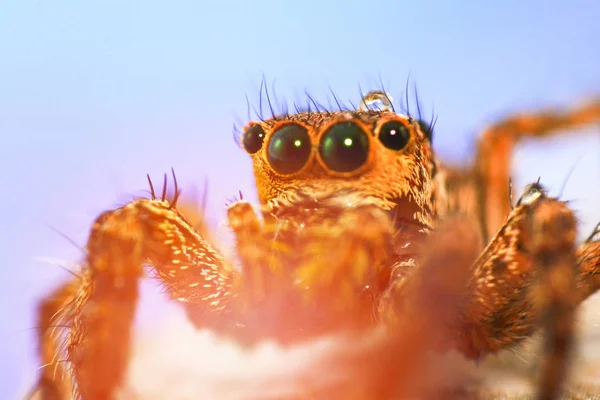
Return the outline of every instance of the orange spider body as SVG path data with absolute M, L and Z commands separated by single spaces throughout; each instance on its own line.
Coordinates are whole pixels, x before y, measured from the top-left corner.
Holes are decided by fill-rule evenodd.
M 548 356 L 544 361 L 540 397 L 553 399 L 560 391 L 572 336 L 573 308 L 599 287 L 600 248 L 598 231 L 579 247 L 575 246 L 576 223 L 571 211 L 559 200 L 548 197 L 541 184 L 530 185 L 513 210 L 508 196 L 508 162 L 513 145 L 525 134 L 545 135 L 557 128 L 600 120 L 600 106 L 596 104 L 567 115 L 552 115 L 554 126 L 541 116 L 523 116 L 485 132 L 476 165 L 467 170 L 446 168 L 436 159 L 431 144 L 432 128 L 418 119 L 386 109 L 325 112 L 301 112 L 248 124 L 242 136 L 243 148 L 251 154 L 263 219 L 259 218 L 250 205 L 241 199 L 228 207 L 228 219 L 235 236 L 241 270 L 234 269 L 203 236 L 205 228 L 195 229 L 177 209 L 177 187 L 172 202 L 163 198 L 139 199 L 121 208 L 103 213 L 94 224 L 88 241 L 86 267 L 81 281 L 73 281 L 54 293 L 41 305 L 41 360 L 51 365 L 57 352 L 64 352 L 73 372 L 63 381 L 48 369 L 43 369 L 38 390 L 47 398 L 62 397 L 74 390 L 83 399 L 110 398 L 122 382 L 129 354 L 130 331 L 144 262 L 152 265 L 173 299 L 182 303 L 197 328 L 208 328 L 248 345 L 267 338 L 289 345 L 327 334 L 344 333 L 348 352 L 334 354 L 319 363 L 343 372 L 344 380 L 329 388 L 306 387 L 295 398 L 394 398 L 406 396 L 456 395 L 455 391 L 437 390 L 438 378 L 453 379 L 452 366 L 428 364 L 428 352 L 455 349 L 474 359 L 518 343 L 542 325 L 549 329 Z M 58 320 L 69 325 L 66 348 L 60 348 L 51 325 Z M 500 154 L 489 143 L 504 142 Z

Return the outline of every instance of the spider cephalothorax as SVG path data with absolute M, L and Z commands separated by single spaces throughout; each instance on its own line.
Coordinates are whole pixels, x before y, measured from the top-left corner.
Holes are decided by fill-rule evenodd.
M 334 387 L 317 387 L 315 382 L 305 382 L 293 398 L 396 398 L 401 395 L 428 396 L 437 393 L 434 376 L 454 377 L 455 370 L 427 365 L 424 355 L 431 350 L 457 349 L 469 358 L 480 358 L 519 342 L 541 326 L 549 330 L 539 395 L 547 399 L 558 395 L 572 335 L 574 307 L 600 287 L 600 227 L 580 247 L 575 247 L 576 220 L 566 204 L 548 195 L 539 183 L 530 185 L 513 209 L 508 197 L 499 202 L 491 188 L 508 187 L 509 150 L 520 137 L 532 132 L 539 136 L 553 132 L 542 116 L 524 116 L 486 131 L 485 138 L 492 141 L 504 138 L 502 158 L 487 146 L 482 146 L 475 166 L 463 169 L 447 168 L 434 157 L 429 127 L 412 117 L 389 109 L 371 110 L 367 108 L 353 111 L 302 112 L 249 123 L 240 137 L 244 148 L 252 157 L 262 218 L 242 199 L 228 206 L 228 221 L 234 233 L 240 270 L 235 268 L 203 237 L 205 225 L 189 223 L 177 208 L 178 189 L 170 202 L 166 197 L 166 183 L 161 198 L 139 199 L 121 208 L 103 213 L 95 222 L 88 241 L 86 267 L 79 279 L 64 285 L 44 301 L 40 309 L 40 356 L 47 367 L 42 370 L 39 392 L 47 398 L 64 396 L 73 389 L 82 399 L 109 399 L 123 382 L 128 363 L 130 332 L 143 264 L 150 264 L 172 298 L 180 302 L 197 328 L 207 328 L 248 345 L 264 339 L 292 344 L 339 332 L 349 335 L 348 352 L 334 354 L 325 364 L 342 377 Z M 569 121 L 571 126 L 600 120 L 600 106 L 594 104 L 566 115 L 552 115 L 554 122 Z M 63 348 L 53 325 L 67 326 Z M 385 93 L 368 93 L 363 100 L 382 97 L 391 103 Z M 504 163 L 493 168 L 487 161 L 493 156 Z M 70 368 L 56 362 L 59 352 Z

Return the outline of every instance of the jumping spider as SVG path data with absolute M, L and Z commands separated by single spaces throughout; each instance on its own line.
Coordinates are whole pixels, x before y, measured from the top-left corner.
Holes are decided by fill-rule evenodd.
M 152 196 L 100 214 L 91 229 L 83 274 L 45 297 L 39 309 L 41 374 L 37 388 L 43 398 L 110 399 L 122 383 L 128 365 L 131 327 L 144 265 L 151 265 L 172 299 L 179 301 L 196 328 L 207 328 L 249 346 L 265 338 L 289 345 L 334 332 L 344 332 L 348 350 L 329 361 L 349 378 L 334 388 L 307 388 L 294 398 L 394 398 L 405 396 L 451 395 L 455 392 L 436 391 L 432 375 L 453 374 L 452 369 L 426 363 L 426 354 L 455 349 L 475 360 L 518 343 L 542 326 L 547 330 L 545 354 L 541 359 L 540 398 L 555 398 L 560 392 L 573 333 L 573 309 L 600 287 L 600 227 L 578 248 L 575 243 L 577 226 L 573 213 L 563 201 L 550 197 L 539 182 L 529 185 L 514 207 L 509 197 L 510 155 L 517 141 L 526 136 L 544 137 L 571 127 L 600 122 L 600 102 L 565 113 L 552 112 L 517 116 L 493 126 L 482 135 L 473 167 L 461 169 L 444 166 L 432 152 L 432 126 L 418 117 L 396 113 L 384 91 L 367 94 L 358 109 L 333 111 L 309 110 L 248 123 L 241 137 L 241 145 L 252 158 L 262 218 L 242 198 L 228 206 L 228 221 L 234 233 L 240 269 L 235 268 L 206 240 L 203 224 L 198 230 L 178 210 L 178 188 L 168 201 L 166 179 L 161 196 L 157 196 L 151 181 Z M 378 97 L 386 106 L 371 110 L 370 103 Z

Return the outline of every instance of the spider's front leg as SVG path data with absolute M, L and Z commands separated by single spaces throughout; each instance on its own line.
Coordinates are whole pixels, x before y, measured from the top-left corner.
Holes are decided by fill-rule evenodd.
M 478 358 L 485 354 L 499 351 L 528 337 L 541 326 L 546 328 L 546 356 L 542 360 L 540 397 L 555 398 L 560 391 L 560 384 L 564 378 L 574 327 L 574 309 L 597 285 L 600 262 L 600 225 L 585 243 L 576 249 L 576 221 L 571 210 L 563 202 L 547 197 L 545 190 L 537 183 L 528 188 L 502 228 L 476 260 L 474 256 L 480 247 L 478 229 L 473 220 L 445 219 L 428 240 L 421 264 L 414 274 L 394 281 L 382 302 L 382 316 L 417 320 L 428 314 L 426 326 L 436 327 L 443 334 L 427 333 L 429 340 L 444 347 L 451 343 L 469 357 Z M 463 279 L 466 270 L 471 279 Z M 450 332 L 450 342 L 444 334 Z
M 577 224 L 573 213 L 564 202 L 548 197 L 544 188 L 537 183 L 528 187 L 504 225 L 486 248 L 474 265 L 474 277 L 468 288 L 468 300 L 465 306 L 465 321 L 470 327 L 463 343 L 465 353 L 475 356 L 489 352 L 494 352 L 529 336 L 537 326 L 537 299 L 540 293 L 538 283 L 554 265 L 568 265 L 573 276 L 572 283 L 565 267 L 562 281 L 569 287 L 569 301 L 576 305 L 597 289 L 597 272 L 600 268 L 600 245 L 594 235 L 577 249 L 575 243 Z
M 564 202 L 548 197 L 543 187 L 538 184 L 531 184 L 526 190 L 504 225 L 490 243 L 474 265 L 474 276 L 467 288 L 459 325 L 455 325 L 458 347 L 466 354 L 476 358 L 486 353 L 495 352 L 529 337 L 540 326 L 546 329 L 546 355 L 542 359 L 540 397 L 545 398 L 555 398 L 566 373 L 574 331 L 574 308 L 597 287 L 597 272 L 600 267 L 600 244 L 595 234 L 577 250 L 576 243 L 577 223 L 573 213 Z
M 44 398 L 69 397 L 55 372 L 56 352 L 64 350 L 62 355 L 71 366 L 76 391 L 82 398 L 97 399 L 110 398 L 123 379 L 128 364 L 131 329 L 137 303 L 139 279 L 143 276 L 143 264 L 151 264 L 171 297 L 183 304 L 191 320 L 199 327 L 206 326 L 217 329 L 227 329 L 233 323 L 229 304 L 235 297 L 236 272 L 225 265 L 222 256 L 196 233 L 175 208 L 175 201 L 171 203 L 163 199 L 138 199 L 121 208 L 102 213 L 93 225 L 87 245 L 86 267 L 79 281 L 73 281 L 44 301 L 40 310 L 42 322 L 40 357 L 46 365 L 42 372 L 39 388 Z M 59 317 L 69 328 L 63 350 L 58 342 L 60 338 L 55 335 L 50 321 Z

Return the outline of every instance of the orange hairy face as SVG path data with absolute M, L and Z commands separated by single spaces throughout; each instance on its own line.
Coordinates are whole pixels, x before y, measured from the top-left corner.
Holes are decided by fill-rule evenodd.
M 387 110 L 343 111 L 324 113 L 305 112 L 251 123 L 245 127 L 242 137 L 242 146 L 252 156 L 257 189 L 260 201 L 269 212 L 285 204 L 294 203 L 298 196 L 317 198 L 343 192 L 354 195 L 364 201 L 374 204 L 384 210 L 394 210 L 397 216 L 431 226 L 435 215 L 433 176 L 435 169 L 435 161 L 429 137 L 416 119 Z

